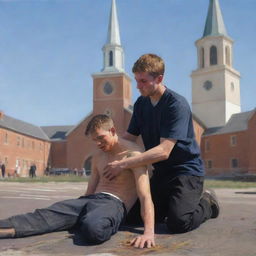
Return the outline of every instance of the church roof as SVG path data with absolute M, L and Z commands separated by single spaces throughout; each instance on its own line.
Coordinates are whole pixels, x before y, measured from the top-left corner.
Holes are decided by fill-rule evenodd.
M 50 139 L 55 141 L 64 140 L 66 139 L 67 133 L 75 126 L 41 126 L 42 129 L 47 135 Z
M 222 14 L 218 0 L 210 0 L 206 22 L 204 30 L 203 37 L 210 36 L 216 36 L 221 35 L 228 36 L 227 33 L 222 15 Z
M 244 131 L 248 129 L 248 122 L 252 116 L 256 111 L 256 110 L 252 110 L 252 111 L 243 112 L 241 113 L 233 114 L 225 126 L 221 127 L 217 127 L 209 128 L 205 131 L 203 135 L 205 136 L 221 134 L 232 133 L 237 132 Z
M 26 135 L 40 139 L 45 140 L 49 140 L 48 136 L 47 136 L 41 128 L 32 124 L 16 119 L 6 115 L 3 115 L 0 119 L 0 127 L 22 134 Z
M 119 26 L 117 14 L 116 5 L 115 0 L 112 0 L 112 5 L 110 14 L 109 19 L 108 35 L 107 40 L 107 44 L 117 45 L 121 45 L 120 35 L 119 30 Z

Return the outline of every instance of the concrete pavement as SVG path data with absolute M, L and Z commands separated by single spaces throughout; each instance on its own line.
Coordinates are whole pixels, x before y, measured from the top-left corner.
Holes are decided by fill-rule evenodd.
M 16 239 L 4 239 L 0 240 L 0 256 L 47 256 L 51 255 L 60 256 L 78 256 L 82 255 L 93 256 L 138 256 L 142 255 L 167 256 L 256 256 L 256 188 L 253 189 L 216 189 L 215 191 L 219 198 L 221 206 L 221 212 L 219 218 L 210 220 L 203 224 L 196 230 L 185 234 L 171 235 L 167 234 L 164 226 L 157 226 L 156 239 L 157 244 L 156 248 L 150 249 L 137 249 L 130 247 L 128 243 L 129 239 L 141 231 L 140 229 L 132 229 L 127 228 L 119 232 L 108 241 L 101 245 L 95 246 L 84 245 L 76 235 L 65 232 L 57 232 L 38 236 Z M 0 219 L 5 218 L 11 215 L 32 211 L 36 208 L 45 207 L 57 201 L 77 197 L 84 193 L 87 183 L 81 183 L 8 183 L 0 182 Z

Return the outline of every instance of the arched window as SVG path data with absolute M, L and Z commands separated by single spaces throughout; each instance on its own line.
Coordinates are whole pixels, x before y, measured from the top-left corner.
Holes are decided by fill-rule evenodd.
M 86 176 L 89 176 L 91 174 L 92 164 L 92 156 L 91 156 L 87 158 L 84 164 L 84 167 Z
M 111 50 L 109 53 L 109 66 L 113 66 L 113 53 Z
M 230 66 L 231 65 L 230 52 L 230 48 L 231 47 L 227 46 L 226 45 L 225 50 L 226 64 Z
M 215 46 L 211 46 L 210 51 L 210 65 L 217 65 L 217 47 Z
M 200 51 L 200 68 L 204 68 L 205 65 L 204 60 L 204 48 L 201 48 Z

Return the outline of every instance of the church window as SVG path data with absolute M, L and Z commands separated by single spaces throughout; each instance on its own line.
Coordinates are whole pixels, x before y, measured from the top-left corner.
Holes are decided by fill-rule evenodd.
M 204 68 L 205 67 L 204 60 L 204 48 L 201 48 L 200 53 L 200 68 Z
M 227 46 L 226 45 L 225 50 L 226 63 L 229 67 L 231 65 L 230 54 L 230 48 L 231 47 Z
M 231 167 L 234 168 L 238 168 L 238 159 L 234 158 L 232 159 L 231 160 Z
M 108 82 L 107 81 L 104 85 L 103 90 L 105 94 L 110 95 L 113 91 L 113 86 Z
M 210 51 L 210 65 L 217 65 L 217 47 L 215 46 L 211 46 Z
M 205 90 L 209 91 L 213 86 L 211 81 L 208 80 L 204 82 L 203 86 Z
M 109 66 L 113 66 L 113 51 L 110 51 L 109 54 Z
M 92 156 L 91 156 L 87 158 L 84 164 L 85 175 L 88 176 L 91 174 L 92 164 Z
M 231 91 L 234 91 L 235 90 L 235 86 L 233 82 L 231 82 Z

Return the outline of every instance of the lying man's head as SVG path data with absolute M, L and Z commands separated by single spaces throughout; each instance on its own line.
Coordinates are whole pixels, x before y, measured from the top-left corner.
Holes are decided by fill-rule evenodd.
M 101 114 L 93 117 L 89 122 L 87 126 L 85 131 L 85 135 L 91 137 L 93 141 L 95 141 L 99 149 L 103 150 L 104 151 L 110 151 L 116 143 L 117 139 L 117 137 L 113 122 L 113 121 L 110 117 L 106 115 Z

